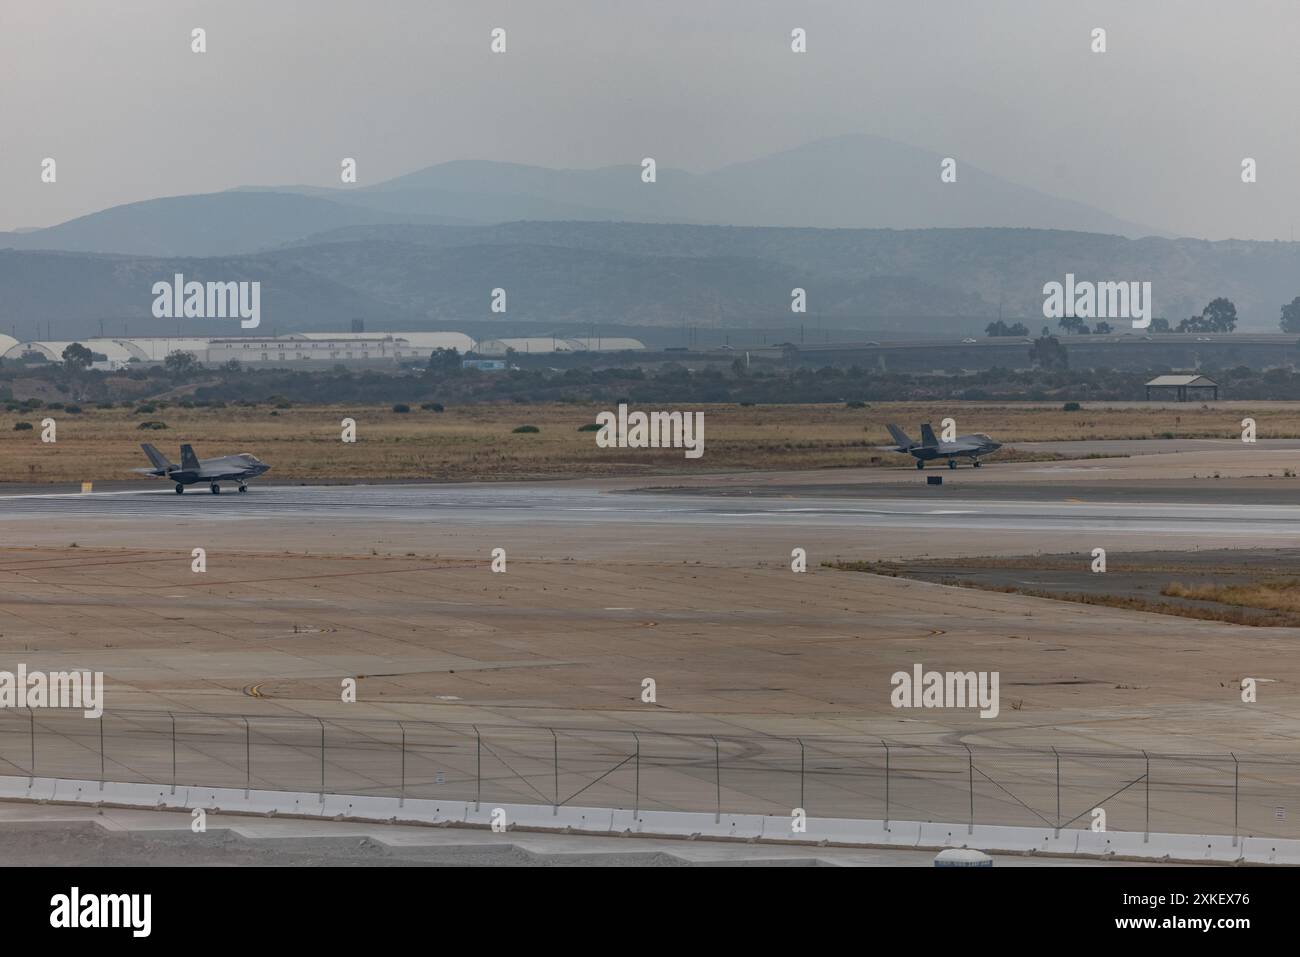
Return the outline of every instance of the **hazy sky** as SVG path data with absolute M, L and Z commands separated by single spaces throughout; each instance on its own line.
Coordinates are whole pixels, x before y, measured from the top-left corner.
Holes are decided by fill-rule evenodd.
M 0 0 L 0 229 L 48 225 L 123 202 L 251 184 L 337 184 L 340 158 L 356 156 L 362 185 L 443 161 L 478 158 L 563 167 L 627 164 L 652 154 L 662 166 L 702 171 L 846 132 L 878 134 L 949 155 L 1013 181 L 1097 206 L 1125 219 L 1200 238 L 1288 239 L 1300 212 L 1300 4 L 1293 0 L 789 0 L 354 0 Z M 48 155 L 58 162 L 58 183 L 40 183 L 40 162 Z M 508 53 L 489 53 L 489 31 L 507 29 Z M 808 30 L 808 54 L 789 52 L 793 27 Z M 1092 28 L 1107 29 L 1108 53 L 1089 52 Z M 193 27 L 207 29 L 208 53 L 189 52 Z M 1259 182 L 1241 183 L 1241 159 L 1257 159 Z

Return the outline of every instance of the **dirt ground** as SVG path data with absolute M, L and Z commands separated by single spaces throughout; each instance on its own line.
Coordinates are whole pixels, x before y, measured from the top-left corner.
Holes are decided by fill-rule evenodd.
M 892 443 L 885 424 L 899 423 L 913 439 L 919 439 L 919 423 L 954 418 L 958 432 L 986 432 L 1005 443 L 1117 439 L 1211 437 L 1237 439 L 1244 415 L 1256 417 L 1259 436 L 1273 439 L 1300 436 L 1300 403 L 1261 405 L 1218 403 L 1212 406 L 1100 404 L 1067 414 L 1058 405 L 957 403 L 876 403 L 861 409 L 845 405 L 767 406 L 707 405 L 689 407 L 705 412 L 705 455 L 688 461 L 680 450 L 654 449 L 622 450 L 597 448 L 594 433 L 577 431 L 604 407 L 572 404 L 464 406 L 437 413 L 412 406 L 410 413 L 395 413 L 391 407 L 332 406 L 185 408 L 173 403 L 142 414 L 129 407 L 100 410 L 87 404 L 79 414 L 50 410 L 0 412 L 0 482 L 42 483 L 119 481 L 131 477 L 130 469 L 148 465 L 138 443 L 150 441 L 176 462 L 181 442 L 193 444 L 202 457 L 250 451 L 274 467 L 268 478 L 278 481 L 426 480 L 459 481 L 622 475 L 667 475 L 741 469 L 805 469 L 907 465 L 911 460 L 879 449 Z M 993 461 L 1053 460 L 1068 457 L 1053 451 L 1002 449 Z M 357 441 L 349 445 L 341 440 L 343 419 L 355 420 Z M 45 418 L 55 420 L 55 443 L 42 442 Z M 145 421 L 162 421 L 166 430 L 140 430 Z M 536 425 L 538 433 L 514 433 L 515 427 Z M 31 431 L 13 431 L 17 421 L 33 424 Z

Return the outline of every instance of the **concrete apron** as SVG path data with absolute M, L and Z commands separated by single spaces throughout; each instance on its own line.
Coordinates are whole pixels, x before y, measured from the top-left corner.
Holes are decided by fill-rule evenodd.
M 777 842 L 789 844 L 934 849 L 965 847 L 991 852 L 1196 863 L 1300 864 L 1300 840 L 1245 836 L 1126 832 L 849 819 L 807 817 L 805 832 L 795 833 L 789 816 L 530 805 L 296 792 L 110 782 L 0 775 L 0 800 L 180 810 L 201 808 L 208 812 L 415 825 L 493 827 L 499 830 L 527 830 L 610 835 Z

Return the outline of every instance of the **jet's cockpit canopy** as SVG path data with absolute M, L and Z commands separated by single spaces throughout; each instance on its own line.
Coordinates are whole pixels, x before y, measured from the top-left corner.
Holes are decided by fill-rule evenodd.
M 260 460 L 255 456 L 249 453 L 241 453 L 238 457 L 252 464 L 262 464 Z

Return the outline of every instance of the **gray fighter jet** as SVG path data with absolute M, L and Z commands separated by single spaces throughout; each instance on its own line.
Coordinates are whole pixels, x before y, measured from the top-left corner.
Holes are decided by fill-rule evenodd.
M 972 460 L 974 467 L 980 467 L 979 456 L 989 454 L 1000 448 L 1002 444 L 981 433 L 959 436 L 952 442 L 940 442 L 936 437 L 931 426 L 927 424 L 921 425 L 922 441 L 918 443 L 913 441 L 896 425 L 890 423 L 887 427 L 897 446 L 880 447 L 886 450 L 909 454 L 915 457 L 917 469 L 923 469 L 927 460 L 946 458 L 949 469 L 957 468 L 957 458 L 964 456 Z
M 267 472 L 270 467 L 251 454 L 247 453 L 206 460 L 199 460 L 190 444 L 181 445 L 181 465 L 174 465 L 151 444 L 142 442 L 142 448 L 154 467 L 146 469 L 142 468 L 134 469 L 137 473 L 166 478 L 176 483 L 175 490 L 177 494 L 183 493 L 186 485 L 208 481 L 212 495 L 220 493 L 220 481 L 237 481 L 239 493 L 246 492 L 246 481 Z

